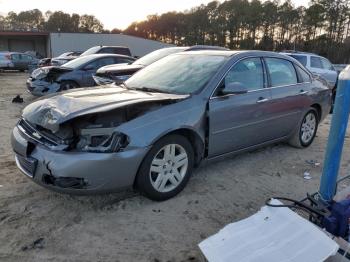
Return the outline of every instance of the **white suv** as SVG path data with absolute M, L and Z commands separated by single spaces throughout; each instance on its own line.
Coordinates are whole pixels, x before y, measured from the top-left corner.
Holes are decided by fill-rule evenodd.
M 324 78 L 329 83 L 332 88 L 336 87 L 338 75 L 337 71 L 329 60 L 321 56 L 311 53 L 293 51 L 289 52 L 290 51 L 286 52 L 282 52 L 282 54 L 284 54 L 294 58 L 300 62 L 303 65 L 311 72 L 316 75 L 318 75 Z

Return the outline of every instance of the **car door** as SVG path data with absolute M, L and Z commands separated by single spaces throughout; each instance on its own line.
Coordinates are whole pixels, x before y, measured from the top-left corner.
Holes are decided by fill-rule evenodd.
M 271 97 L 270 90 L 265 88 L 265 77 L 264 68 L 260 57 L 251 57 L 239 61 L 229 70 L 209 101 L 209 157 L 212 157 L 256 145 L 267 141 L 271 139 L 269 132 L 269 117 L 268 113 L 270 105 Z M 248 92 L 242 94 L 232 95 L 220 95 L 221 91 L 228 83 L 238 83 L 246 87 Z
M 23 54 L 22 53 L 21 57 L 23 68 L 21 69 L 26 70 L 27 70 L 30 64 L 31 65 L 33 62 L 33 57 L 29 55 Z
M 11 57 L 12 63 L 13 61 L 14 69 L 22 70 L 23 64 L 22 66 L 21 55 L 19 54 L 12 54 Z
M 114 57 L 102 57 L 104 58 L 99 58 L 87 64 L 83 69 L 83 86 L 94 86 L 95 84 L 95 80 L 94 82 L 93 76 L 99 68 L 100 68 L 106 65 L 110 65 L 115 63 Z
M 269 85 L 272 97 L 271 106 L 268 111 L 272 115 L 270 131 L 275 138 L 281 138 L 290 134 L 296 127 L 303 111 L 308 105 L 308 95 L 311 90 L 310 82 L 304 82 L 298 79 L 298 75 L 294 63 L 286 59 L 280 58 L 265 57 L 264 59 L 268 73 Z

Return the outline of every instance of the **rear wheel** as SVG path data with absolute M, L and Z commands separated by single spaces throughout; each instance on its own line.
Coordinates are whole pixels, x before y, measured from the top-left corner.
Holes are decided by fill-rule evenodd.
M 300 148 L 302 148 L 310 146 L 314 139 L 316 135 L 319 121 L 317 113 L 315 109 L 310 109 L 304 116 L 302 121 L 299 127 L 292 137 L 289 142 L 291 145 Z
M 72 81 L 63 81 L 60 86 L 61 86 L 60 89 L 60 91 L 63 91 L 79 87 L 78 84 Z
M 153 200 L 160 201 L 166 200 L 176 195 L 181 192 L 187 183 L 192 172 L 194 155 L 192 146 L 185 137 L 178 135 L 170 135 L 159 140 L 153 147 L 146 156 L 141 166 L 136 179 L 136 186 L 145 196 Z

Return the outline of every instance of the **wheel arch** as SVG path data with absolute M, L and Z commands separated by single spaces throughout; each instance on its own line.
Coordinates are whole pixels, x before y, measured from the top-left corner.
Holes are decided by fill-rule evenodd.
M 314 104 L 313 105 L 312 103 L 311 108 L 314 108 L 316 110 L 318 118 L 318 120 L 319 122 L 322 118 L 322 109 L 320 105 L 316 103 Z

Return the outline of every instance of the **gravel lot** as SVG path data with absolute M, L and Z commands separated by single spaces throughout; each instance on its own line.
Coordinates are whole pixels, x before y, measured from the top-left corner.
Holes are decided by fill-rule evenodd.
M 0 261 L 175 261 L 205 261 L 196 245 L 203 239 L 215 233 L 228 223 L 242 219 L 258 211 L 266 199 L 272 196 L 285 196 L 299 199 L 305 196 L 306 192 L 315 192 L 318 188 L 330 123 L 329 116 L 320 126 L 317 137 L 311 147 L 301 150 L 282 144 L 272 146 L 207 165 L 203 165 L 197 169 L 183 192 L 175 198 L 161 203 L 153 202 L 132 191 L 100 196 L 70 196 L 51 192 L 34 184 L 22 174 L 16 167 L 10 144 L 10 133 L 19 117 L 24 106 L 35 99 L 26 92 L 25 83 L 27 73 L 0 73 Z M 349 169 L 350 159 L 349 148 L 347 143 L 344 150 L 341 174 L 346 175 Z M 18 94 L 22 95 L 25 102 L 21 104 L 12 104 L 11 99 Z M 309 160 L 318 161 L 322 164 L 316 168 L 305 162 Z M 312 180 L 304 180 L 303 175 L 306 170 L 312 175 Z

